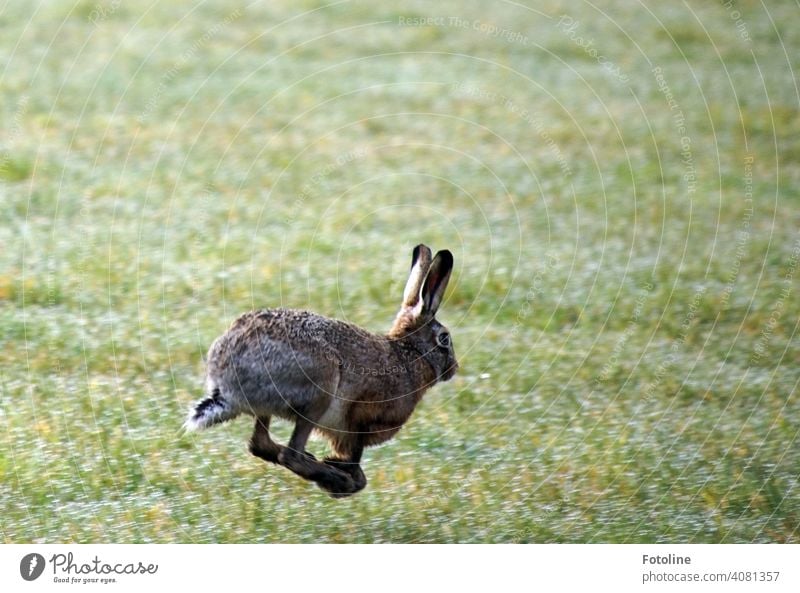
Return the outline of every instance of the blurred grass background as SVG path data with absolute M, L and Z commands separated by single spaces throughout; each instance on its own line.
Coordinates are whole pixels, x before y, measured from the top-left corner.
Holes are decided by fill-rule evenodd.
M 800 52 L 796 2 L 709 3 L 542 2 L 531 8 L 504 2 L 382 4 L 343 2 L 27 2 L 9 0 L 0 9 L 0 539 L 14 542 L 799 542 L 800 500 L 798 299 L 800 118 L 795 70 Z M 385 331 L 399 303 L 412 245 L 423 242 L 455 253 L 456 273 L 440 317 L 452 330 L 463 371 L 454 381 L 432 389 L 396 440 L 365 455 L 368 489 L 349 500 L 335 501 L 282 468 L 268 467 L 245 451 L 252 422 L 245 419 L 196 436 L 177 437 L 185 412 L 202 391 L 204 351 L 238 314 L 254 307 L 303 307 Z M 280 439 L 288 438 L 289 425 L 275 423 Z

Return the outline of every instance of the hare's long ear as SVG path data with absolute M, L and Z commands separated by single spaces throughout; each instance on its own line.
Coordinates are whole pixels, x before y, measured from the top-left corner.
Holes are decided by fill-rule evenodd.
M 442 250 L 437 253 L 430 266 L 421 290 L 421 297 L 423 304 L 422 313 L 432 316 L 435 315 L 440 305 L 449 281 L 453 265 L 453 257 L 450 251 L 446 250 Z
M 431 262 L 431 250 L 423 244 L 415 246 L 413 252 L 411 269 L 404 292 L 403 303 L 403 307 L 413 308 L 417 306 L 420 296 L 422 284 Z

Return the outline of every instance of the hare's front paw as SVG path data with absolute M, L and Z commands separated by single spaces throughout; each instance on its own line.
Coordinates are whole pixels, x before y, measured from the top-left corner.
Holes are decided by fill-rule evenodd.
M 332 457 L 328 457 L 323 460 L 325 464 L 330 466 L 347 474 L 350 476 L 354 483 L 356 488 L 355 492 L 362 490 L 366 486 L 367 482 L 366 477 L 358 463 L 347 461 Z
M 331 496 L 335 498 L 341 498 L 349 496 L 358 491 L 359 489 L 349 474 L 329 466 L 324 475 L 317 480 L 317 484 Z

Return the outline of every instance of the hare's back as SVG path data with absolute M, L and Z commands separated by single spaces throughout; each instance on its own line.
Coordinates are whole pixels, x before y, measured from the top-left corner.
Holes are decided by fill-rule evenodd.
M 269 309 L 248 312 L 236 319 L 226 333 L 219 337 L 212 345 L 208 354 L 209 370 L 233 366 L 240 366 L 245 362 L 257 361 L 262 367 L 266 362 L 272 366 L 280 366 L 291 360 L 299 361 L 309 358 L 317 362 L 320 357 L 324 358 L 331 348 L 325 327 L 334 321 L 311 312 L 282 309 Z
M 219 337 L 212 345 L 208 355 L 207 370 L 209 384 L 219 387 L 223 396 L 238 404 L 245 411 L 290 415 L 288 411 L 301 405 L 318 390 L 333 391 L 339 381 L 339 368 L 329 351 L 330 347 L 325 337 L 324 327 L 329 320 L 321 316 L 308 312 L 277 309 L 256 311 L 244 314 L 235 321 L 226 333 Z M 281 408 L 287 407 L 286 414 Z

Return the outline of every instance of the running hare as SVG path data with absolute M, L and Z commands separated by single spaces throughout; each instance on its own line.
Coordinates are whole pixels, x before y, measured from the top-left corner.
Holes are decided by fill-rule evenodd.
M 195 405 L 185 424 L 186 429 L 203 429 L 245 413 L 255 417 L 255 428 L 249 444 L 250 453 L 264 460 L 284 466 L 305 479 L 311 480 L 335 497 L 348 496 L 364 488 L 367 480 L 359 465 L 364 447 L 376 445 L 392 438 L 406 422 L 427 389 L 439 381 L 450 380 L 458 369 L 449 331 L 435 319 L 453 268 L 453 255 L 445 249 L 431 259 L 431 250 L 423 244 L 413 249 L 412 264 L 401 307 L 387 335 L 374 335 L 352 324 L 304 311 L 277 309 L 253 311 L 239 317 L 226 333 L 213 342 L 207 357 L 207 397 Z M 304 449 L 313 429 L 329 439 L 334 455 L 320 462 Z M 296 422 L 287 447 L 270 439 L 269 425 L 272 415 Z

